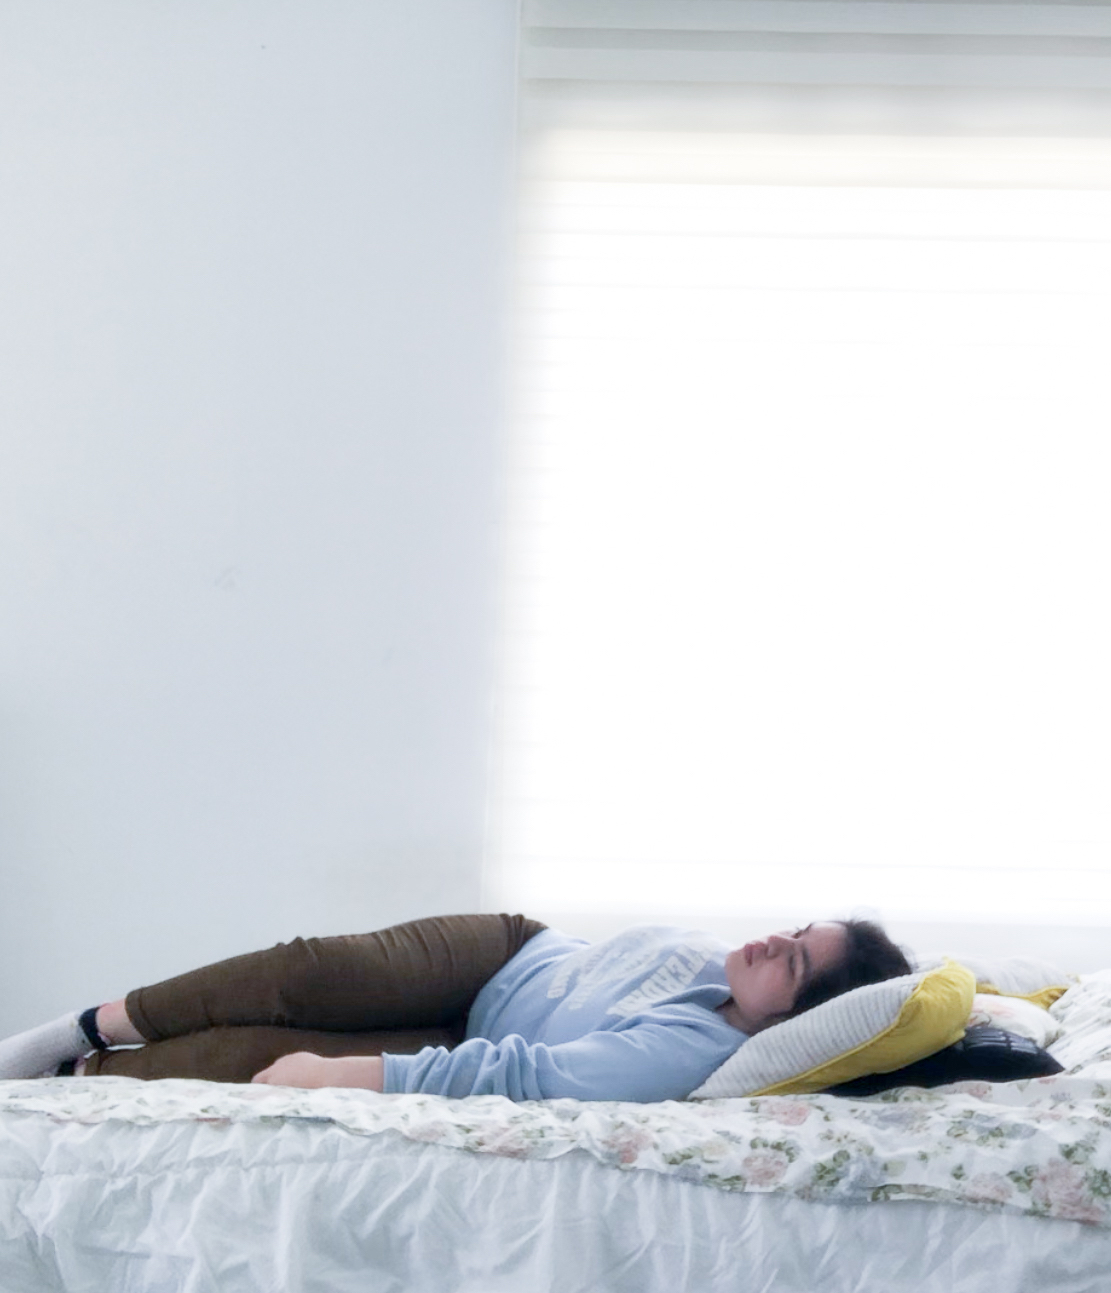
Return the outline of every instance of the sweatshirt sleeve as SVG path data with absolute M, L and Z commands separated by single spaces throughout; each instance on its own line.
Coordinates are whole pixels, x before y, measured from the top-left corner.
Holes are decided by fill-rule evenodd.
M 732 1029 L 725 1035 L 718 1024 L 704 1027 L 693 1021 L 667 1022 L 652 1020 L 631 1021 L 621 1029 L 594 1032 L 575 1040 L 555 1045 L 527 1042 L 521 1035 L 511 1035 L 496 1043 L 476 1037 L 451 1050 L 429 1047 L 412 1056 L 384 1055 L 384 1091 L 391 1093 L 426 1093 L 457 1097 L 496 1093 L 514 1100 L 561 1098 L 647 1102 L 684 1098 L 710 1075 L 746 1038 Z

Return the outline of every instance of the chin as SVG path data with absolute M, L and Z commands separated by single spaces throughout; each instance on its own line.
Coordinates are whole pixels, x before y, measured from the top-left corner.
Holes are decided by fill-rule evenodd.
M 728 953 L 725 958 L 724 965 L 725 978 L 731 992 L 735 992 L 735 985 L 744 980 L 748 967 L 745 960 L 743 948 L 738 948 Z

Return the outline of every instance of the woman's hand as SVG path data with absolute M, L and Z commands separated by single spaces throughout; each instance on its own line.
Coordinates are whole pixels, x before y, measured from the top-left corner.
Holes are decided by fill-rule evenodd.
M 270 1066 L 254 1075 L 251 1082 L 291 1087 L 306 1088 L 341 1087 L 360 1088 L 380 1092 L 383 1085 L 383 1061 L 379 1056 L 349 1056 L 329 1058 L 306 1052 L 298 1052 L 280 1057 Z

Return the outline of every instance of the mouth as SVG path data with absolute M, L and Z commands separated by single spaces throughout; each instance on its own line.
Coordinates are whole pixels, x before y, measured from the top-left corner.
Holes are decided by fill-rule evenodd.
M 753 942 L 745 945 L 743 951 L 746 965 L 751 966 L 754 960 L 762 949 L 762 944 L 758 942 Z

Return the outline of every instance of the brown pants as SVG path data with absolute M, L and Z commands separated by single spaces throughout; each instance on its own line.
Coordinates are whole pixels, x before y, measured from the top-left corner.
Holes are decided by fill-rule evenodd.
M 428 1045 L 454 1046 L 463 1039 L 468 1011 L 482 986 L 544 926 L 521 915 L 501 915 L 433 917 L 362 935 L 296 940 L 267 950 L 232 958 L 131 992 L 126 999 L 127 1014 L 148 1043 L 140 1048 L 100 1051 L 88 1058 L 84 1073 L 152 1079 L 174 1077 L 245 1083 L 282 1055 L 303 1050 L 327 1056 L 413 1053 Z

